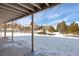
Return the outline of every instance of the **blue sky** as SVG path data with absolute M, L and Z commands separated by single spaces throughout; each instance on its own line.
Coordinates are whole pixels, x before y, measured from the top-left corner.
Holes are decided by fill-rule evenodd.
M 63 20 L 68 24 L 72 23 L 74 21 L 78 23 L 79 23 L 79 4 L 60 4 L 54 7 L 49 8 L 40 12 L 34 14 L 34 22 L 39 25 L 47 25 L 45 24 L 50 25 L 56 26 L 58 23 L 63 21 Z M 21 18 L 21 19 L 17 21 L 19 23 L 23 25 L 30 24 L 31 22 L 31 16 L 29 16 L 27 17 Z

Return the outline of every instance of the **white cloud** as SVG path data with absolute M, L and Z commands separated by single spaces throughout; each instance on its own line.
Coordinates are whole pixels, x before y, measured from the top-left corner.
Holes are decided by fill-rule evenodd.
M 68 20 L 67 17 L 64 18 L 60 20 L 59 20 L 50 21 L 52 22 L 48 24 L 55 24 L 59 23 L 63 21 L 67 21 Z
M 62 14 L 54 14 L 46 16 L 49 18 L 47 19 L 55 18 L 61 15 Z
M 63 21 L 68 21 L 66 20 L 68 19 L 64 18 L 56 22 L 59 23 Z
M 31 22 L 31 20 L 27 20 L 26 23 L 26 24 L 30 24 Z
M 27 17 L 22 18 L 16 21 L 18 22 L 16 23 L 24 25 L 32 23 L 31 22 L 31 17 L 29 16 Z
M 67 23 L 65 24 L 70 25 L 72 23 Z
M 77 23 L 78 23 L 79 26 L 79 21 L 75 21 Z

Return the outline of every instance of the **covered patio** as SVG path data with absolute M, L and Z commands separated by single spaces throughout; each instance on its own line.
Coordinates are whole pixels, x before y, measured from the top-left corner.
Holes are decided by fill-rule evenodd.
M 6 48 L 0 49 L 0 55 L 6 55 L 4 56 L 9 55 L 15 56 L 19 55 L 17 56 L 22 55 L 33 55 L 34 51 L 34 26 L 33 28 L 34 20 L 34 13 L 36 13 L 45 9 L 56 6 L 57 5 L 59 4 L 57 3 L 0 3 L 0 23 L 3 23 L 5 25 L 4 32 L 4 37 L 2 38 L 0 38 L 0 46 L 4 45 L 4 44 L 8 42 L 8 43 L 14 44 L 15 43 L 14 40 L 14 36 L 13 38 L 14 34 L 13 33 L 14 29 L 13 24 L 14 26 L 14 21 L 19 19 L 23 17 L 27 17 L 27 16 L 31 15 L 31 21 L 32 25 L 31 28 L 32 26 L 31 35 L 31 49 L 29 48 L 25 48 L 25 47 L 21 49 L 19 48 L 15 48 L 14 46 Z M 7 29 L 6 28 L 6 24 L 9 22 L 13 23 L 12 24 L 12 30 L 11 34 L 12 36 L 9 42 L 6 40 L 8 39 L 9 40 L 6 35 Z

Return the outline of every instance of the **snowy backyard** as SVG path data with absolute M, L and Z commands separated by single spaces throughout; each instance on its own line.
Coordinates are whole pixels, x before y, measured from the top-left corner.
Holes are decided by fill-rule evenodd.
M 54 35 L 49 35 L 51 36 L 47 35 L 39 35 L 35 34 L 34 39 L 34 52 L 35 53 L 31 54 L 31 34 L 26 35 L 28 34 L 20 34 L 20 35 L 19 37 L 17 32 L 17 36 L 14 36 L 14 43 L 11 43 L 11 36 L 10 38 L 6 43 L 1 45 L 0 48 L 0 55 L 26 55 L 24 56 L 29 55 L 33 55 L 37 56 L 35 55 L 40 56 L 77 56 L 78 55 L 79 57 L 79 46 L 78 48 L 79 44 L 79 40 L 77 36 L 77 38 L 73 37 L 65 37 L 61 35 L 57 37 Z

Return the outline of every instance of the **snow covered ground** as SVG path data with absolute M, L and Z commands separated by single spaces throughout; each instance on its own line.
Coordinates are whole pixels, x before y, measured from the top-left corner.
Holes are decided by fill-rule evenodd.
M 79 38 L 77 37 L 78 38 L 72 37 L 66 37 L 61 34 L 57 33 L 55 34 L 57 35 L 41 35 L 35 34 L 34 39 L 34 49 L 35 53 L 34 51 L 33 55 L 40 56 L 79 56 Z M 24 34 L 20 33 L 15 33 L 14 40 L 15 43 L 11 45 L 11 43 L 7 43 L 3 45 L 3 47 L 7 47 L 12 46 L 20 48 L 24 48 L 22 49 L 26 48 L 24 47 L 29 48 L 31 49 L 31 34 L 26 34 L 22 33 Z M 12 39 L 8 40 L 11 41 L 11 40 Z M 27 51 L 28 49 L 25 50 Z M 27 53 L 26 55 L 28 55 Z
M 79 46 L 78 48 L 79 44 L 79 40 L 78 39 L 64 38 L 55 37 L 41 36 L 35 36 L 34 39 L 34 51 L 35 51 L 33 55 L 40 56 L 79 56 Z M 15 46 L 20 47 L 20 48 L 26 46 L 24 47 L 29 47 L 31 50 L 31 37 L 29 36 L 15 36 L 14 38 L 14 42 L 19 42 L 23 44 L 24 45 L 20 45 L 20 46 L 15 44 Z M 6 45 L 7 45 L 7 44 L 6 43 Z
M 50 34 L 56 34 L 54 35 L 47 35 L 34 33 L 34 36 L 43 36 L 54 37 L 67 38 L 72 38 L 76 39 L 74 38 L 79 39 L 78 37 L 69 37 L 59 33 L 60 32 L 54 32 Z M 31 36 L 31 33 L 26 33 L 18 32 L 14 32 L 13 36 Z M 6 36 L 7 35 L 8 36 L 12 36 L 12 33 L 11 32 L 7 32 Z M 0 37 L 3 37 L 4 36 L 4 32 L 0 32 Z M 71 35 L 73 34 L 68 34 Z

